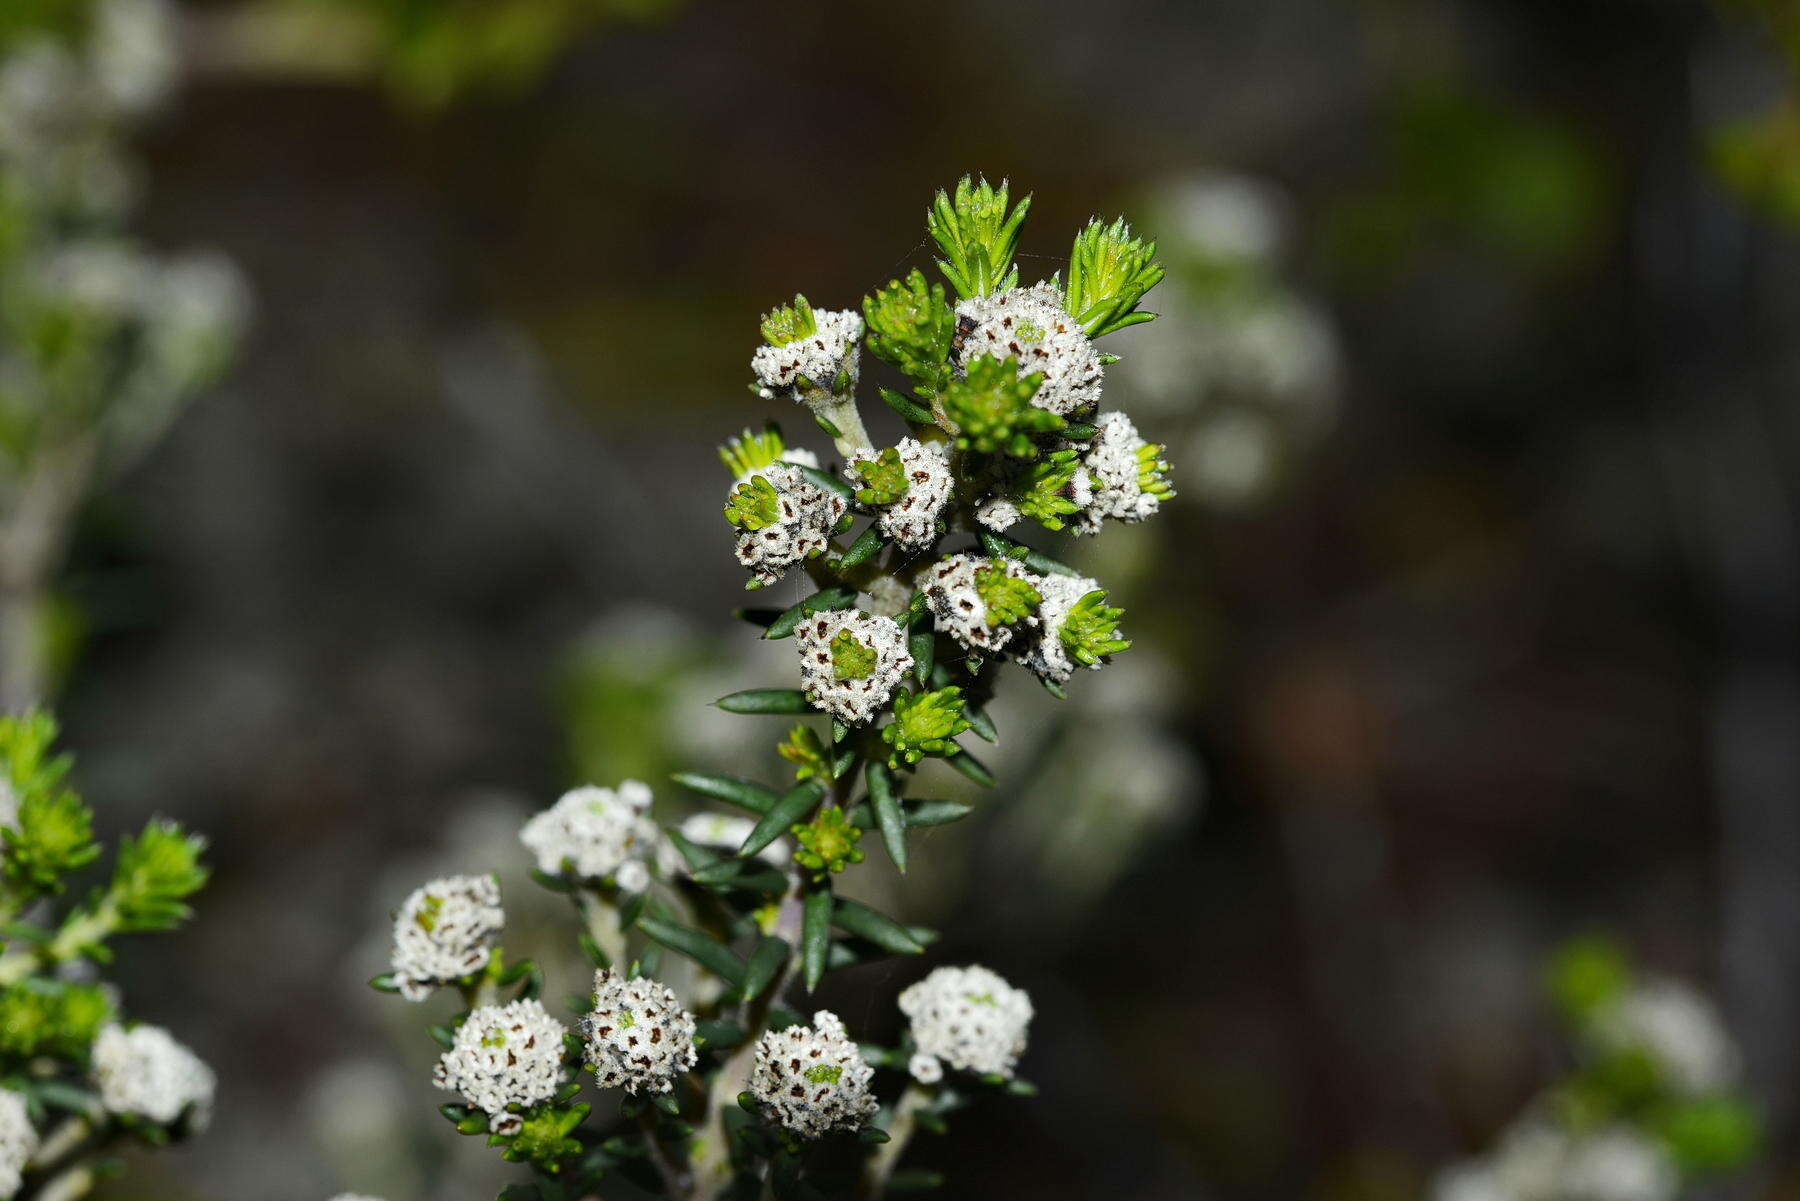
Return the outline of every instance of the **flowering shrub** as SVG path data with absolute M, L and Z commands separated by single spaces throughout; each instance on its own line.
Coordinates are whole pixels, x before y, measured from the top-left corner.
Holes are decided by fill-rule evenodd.
M 1503 1132 L 1491 1153 L 1443 1172 L 1433 1193 L 1441 1201 L 1672 1201 L 1689 1186 L 1745 1166 L 1759 1141 L 1758 1120 L 1737 1091 L 1740 1055 L 1708 999 L 1677 981 L 1636 978 L 1620 948 L 1603 939 L 1582 939 L 1562 948 L 1551 962 L 1550 989 L 1573 1043 L 1573 1068 Z
M 94 967 L 111 961 L 110 941 L 117 935 L 171 930 L 190 916 L 186 900 L 204 884 L 208 873 L 199 861 L 204 842 L 168 820 L 153 819 L 136 838 L 121 839 L 109 877 L 72 905 L 59 905 L 70 884 L 102 855 L 92 831 L 92 812 L 67 785 L 69 757 L 50 753 L 57 729 L 49 715 L 34 712 L 21 717 L 0 717 L 0 915 L 5 949 L 0 952 L 0 1197 L 67 1200 L 84 1195 L 113 1164 L 101 1156 L 125 1139 L 158 1146 L 203 1130 L 210 1116 L 215 1082 L 210 1069 L 162 1028 L 130 1022 L 116 989 L 96 979 Z
M 440 986 L 460 995 L 462 1011 L 430 1031 L 444 1049 L 436 1082 L 456 1097 L 442 1109 L 463 1134 L 480 1134 L 535 1176 L 502 1194 L 509 1201 L 588 1197 L 609 1177 L 668 1198 L 880 1196 L 890 1188 L 931 1186 L 935 1174 L 897 1170 L 910 1137 L 987 1093 L 1030 1095 L 1016 1075 L 1033 1012 L 1028 995 L 985 967 L 939 967 L 898 997 L 910 1029 L 895 1047 L 857 1041 L 835 1012 L 793 1008 L 830 971 L 886 955 L 919 956 L 936 936 L 837 892 L 839 876 L 867 857 L 866 833 L 904 874 L 911 830 L 958 821 L 971 806 L 913 794 L 923 766 L 934 760 L 987 787 L 995 780 L 963 738 L 998 739 L 988 706 L 1008 661 L 1053 693 L 1131 647 L 1105 589 L 1018 537 L 1029 525 L 1086 536 L 1152 516 L 1171 495 L 1167 462 L 1122 413 L 1099 411 L 1109 356 L 1095 340 L 1153 317 L 1137 305 L 1161 277 L 1154 249 L 1120 221 L 1091 223 L 1075 240 L 1066 274 L 1022 287 L 1013 257 L 1030 200 L 967 178 L 932 204 L 927 223 L 953 296 L 917 270 L 876 290 L 857 309 L 817 310 L 802 295 L 766 314 L 750 367 L 759 397 L 798 404 L 835 445 L 837 465 L 788 443 L 775 425 L 731 439 L 720 453 L 732 480 L 724 508 L 751 592 L 805 579 L 811 593 L 793 605 L 740 611 L 765 639 L 793 641 L 797 684 L 736 692 L 716 702 L 727 713 L 805 719 L 778 746 L 795 777 L 788 785 L 699 772 L 676 775 L 681 787 L 742 812 L 657 825 L 645 785 L 576 789 L 523 828 L 538 883 L 572 899 L 595 976 L 566 1026 L 541 1006 L 542 974 L 531 961 L 509 961 L 498 941 L 504 918 L 490 877 L 434 880 L 407 898 L 396 916 L 394 969 L 373 984 L 418 1001 Z M 865 348 L 907 384 L 875 390 L 907 430 L 892 446 L 873 442 L 858 404 Z M 660 979 L 671 953 L 691 962 L 684 997 Z M 601 1092 L 581 1100 L 584 1068 Z

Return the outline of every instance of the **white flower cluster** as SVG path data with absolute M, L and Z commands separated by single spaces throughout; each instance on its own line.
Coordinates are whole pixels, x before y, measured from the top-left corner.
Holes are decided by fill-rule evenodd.
M 531 818 L 520 831 L 521 842 L 534 854 L 539 871 L 559 876 L 567 868 L 575 877 L 591 880 L 611 878 L 620 888 L 637 893 L 649 885 L 652 865 L 660 861 L 661 834 L 649 813 L 654 798 L 648 785 L 629 779 L 614 789 L 586 786 L 569 791 L 552 806 Z
M 40 1139 L 31 1122 L 25 1099 L 13 1089 L 0 1087 L 0 1198 L 12 1198 L 21 1186 L 23 1170 L 37 1150 Z
M 504 924 L 498 882 L 493 876 L 462 876 L 434 879 L 411 893 L 401 906 L 394 925 L 393 977 L 401 995 L 411 1001 L 424 1001 L 438 985 L 448 984 L 478 971 L 487 963 L 492 945 Z
M 969 651 L 979 653 L 1000 651 L 1014 637 L 1015 625 L 1035 623 L 1035 617 L 1028 617 L 1019 623 L 990 625 L 988 608 L 977 586 L 977 574 L 985 569 L 998 568 L 1011 578 L 1035 582 L 1039 578 L 1012 560 L 957 553 L 932 564 L 925 575 L 923 587 L 936 621 L 937 629 L 949 635 Z
M 696 1021 L 667 986 L 646 977 L 627 978 L 606 969 L 595 974 L 592 1010 L 580 1020 L 587 1062 L 594 1068 L 599 1087 L 663 1093 L 671 1090 L 676 1078 L 693 1067 L 697 1057 L 694 1041 Z
M 1001 976 L 982 966 L 938 968 L 900 994 L 897 1005 L 908 1018 L 917 1052 L 909 1066 L 914 1077 L 927 1085 L 941 1079 L 945 1067 L 981 1075 L 997 1075 L 1010 1079 L 1027 1043 L 1027 1033 L 1034 1011 L 1027 993 L 1008 984 Z
M 753 1096 L 771 1111 L 784 1128 L 805 1138 L 817 1138 L 835 1129 L 860 1127 L 876 1111 L 877 1103 L 869 1088 L 873 1073 L 835 1014 L 822 1010 L 815 1013 L 812 1028 L 798 1025 L 766 1033 L 758 1043 L 749 1088 Z
M 1591 1033 L 1596 1044 L 1604 1053 L 1644 1053 L 1656 1066 L 1663 1084 L 1677 1092 L 1692 1096 L 1708 1094 L 1726 1087 L 1738 1079 L 1739 1054 L 1716 1009 L 1706 998 L 1685 985 L 1671 980 L 1653 980 L 1636 987 L 1597 1017 Z
M 1054 574 L 1037 578 L 1034 582 L 1043 599 L 1037 611 L 1039 626 L 1026 648 L 1019 656 L 1019 661 L 1042 678 L 1059 684 L 1067 682 L 1080 665 L 1069 653 L 1062 639 L 1062 632 L 1072 609 L 1084 597 L 1102 588 L 1098 582 L 1090 578 Z M 1101 664 L 1095 663 L 1090 667 L 1096 671 Z
M 788 569 L 822 552 L 848 507 L 842 496 L 811 483 L 796 467 L 778 463 L 756 472 L 774 487 L 778 495 L 779 519 L 759 529 L 740 531 L 735 552 L 740 563 L 751 570 L 756 581 L 765 587 L 776 582 Z
M 755 350 L 751 367 L 766 396 L 789 395 L 813 403 L 853 392 L 859 376 L 860 342 L 864 326 L 862 315 L 853 310 L 830 311 L 814 310 L 815 333 L 782 346 L 765 345 Z
M 190 1127 L 199 1131 L 209 1123 L 216 1083 L 214 1074 L 204 1062 L 159 1026 L 139 1025 L 128 1029 L 113 1022 L 101 1029 L 92 1047 L 92 1071 L 102 1105 L 112 1113 L 144 1119 L 160 1125 L 170 1125 L 187 1113 Z
M 1031 404 L 1070 419 L 1087 413 L 1097 405 L 1101 395 L 1103 367 L 1098 353 L 1078 322 L 1063 309 L 1059 288 L 1054 282 L 1046 281 L 964 301 L 956 307 L 961 364 L 981 355 L 1018 360 L 1020 376 L 1038 372 L 1044 376 Z
M 810 615 L 795 631 L 801 666 L 802 688 L 810 702 L 846 725 L 862 725 L 882 710 L 894 690 L 914 664 L 903 629 L 892 620 L 853 609 Z
M 701 846 L 735 852 L 741 847 L 755 828 L 756 822 L 750 818 L 721 813 L 696 813 L 684 819 L 679 828 L 680 834 L 689 841 Z M 790 851 L 786 838 L 777 838 L 759 853 L 757 857 L 777 867 L 782 867 L 788 863 Z
M 489 1114 L 491 1132 L 503 1135 L 516 1133 L 522 1122 L 511 1109 L 524 1110 L 553 1098 L 564 1082 L 564 1028 L 537 1000 L 527 999 L 476 1008 L 457 1030 L 452 1046 L 441 1057 L 434 1073 L 436 1087 L 458 1093 L 471 1105 Z
M 1453 1167 L 1439 1176 L 1433 1187 L 1433 1201 L 1673 1201 L 1679 1186 L 1679 1174 L 1661 1147 L 1629 1128 L 1618 1125 L 1579 1137 L 1537 1118 L 1530 1118 L 1507 1133 L 1489 1157 Z
M 1140 522 L 1154 515 L 1161 507 L 1161 497 L 1143 488 L 1143 452 L 1149 444 L 1141 438 L 1130 418 L 1121 412 L 1113 411 L 1102 416 L 1096 423 L 1098 431 L 1081 461 L 1093 487 L 1091 501 L 1074 519 L 1073 528 L 1077 534 L 1097 533 L 1103 520 L 1109 518 L 1126 522 Z M 1167 464 L 1157 460 L 1159 471 L 1167 471 Z
M 926 548 L 938 535 L 938 519 L 950 499 L 954 481 L 951 475 L 947 447 L 941 442 L 923 443 L 908 436 L 894 445 L 908 484 L 906 493 L 894 502 L 880 507 L 876 522 L 882 533 L 901 547 L 916 550 Z M 850 456 L 850 464 L 878 459 L 879 451 L 863 449 Z M 855 471 L 845 470 L 853 487 L 860 485 L 861 477 Z

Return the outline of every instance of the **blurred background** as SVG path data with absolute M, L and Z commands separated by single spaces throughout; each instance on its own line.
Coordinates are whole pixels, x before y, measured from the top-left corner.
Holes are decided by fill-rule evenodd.
M 387 912 L 430 871 L 500 869 L 515 926 L 568 920 L 526 885 L 517 823 L 574 783 L 758 765 L 782 730 L 705 707 L 732 688 L 785 680 L 790 660 L 728 617 L 743 598 L 713 445 L 770 413 L 744 390 L 760 312 L 797 291 L 837 308 L 929 257 L 921 240 L 929 191 L 975 171 L 1035 193 L 1022 274 L 1048 276 L 1089 214 L 1122 212 L 1162 243 L 1172 276 L 1149 300 L 1166 319 L 1117 336 L 1107 398 L 1168 447 L 1182 495 L 1160 518 L 1080 550 L 1127 609 L 1135 649 L 1058 704 L 1013 684 L 999 712 L 1002 787 L 976 820 L 934 835 L 931 871 L 865 885 L 946 935 L 935 959 L 985 962 L 1032 992 L 1039 1014 L 1024 1071 L 1045 1093 L 919 1143 L 910 1162 L 952 1170 L 951 1197 L 1417 1198 L 1440 1165 L 1485 1146 L 1561 1067 L 1540 965 L 1564 937 L 1610 929 L 1646 964 L 1718 997 L 1767 1128 L 1761 1166 L 1719 1195 L 1800 1198 L 1800 248 L 1800 122 L 1792 105 L 1793 6 L 1666 0 L 1270 0 L 754 5 L 712 0 L 218 0 L 181 9 L 179 89 L 132 137 L 144 181 L 133 229 L 155 248 L 205 247 L 236 262 L 254 309 L 235 367 L 126 472 L 79 508 L 56 590 L 69 630 L 51 689 L 107 833 L 160 811 L 211 834 L 216 876 L 187 932 L 122 954 L 120 972 L 137 1014 L 173 1026 L 221 1071 L 221 1114 L 204 1140 L 136 1165 L 126 1196 L 300 1201 L 351 1186 L 399 1201 L 482 1196 L 498 1166 L 438 1120 L 419 1017 L 363 986 L 385 961 Z M 880 1030 L 916 963 L 851 972 L 836 986 L 850 1024 Z

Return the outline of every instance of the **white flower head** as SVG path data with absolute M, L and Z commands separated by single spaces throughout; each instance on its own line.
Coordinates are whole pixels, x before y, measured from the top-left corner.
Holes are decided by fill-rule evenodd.
M 1038 609 L 1038 626 L 1028 644 L 1019 654 L 1019 661 L 1043 679 L 1065 684 L 1082 665 L 1070 652 L 1062 636 L 1071 612 L 1084 597 L 1102 588 L 1094 579 L 1053 574 L 1043 576 L 1035 583 L 1043 600 Z M 1084 665 L 1096 671 L 1103 664 L 1096 662 Z
M 824 551 L 836 527 L 848 509 L 844 498 L 809 481 L 797 467 L 778 463 L 760 470 L 752 480 L 765 479 L 775 492 L 775 520 L 755 529 L 742 529 L 735 549 L 739 562 L 752 571 L 754 581 L 759 587 L 776 583 L 788 569 Z
M 505 923 L 496 877 L 464 875 L 432 880 L 411 893 L 401 906 L 394 925 L 393 976 L 402 996 L 411 1001 L 423 1001 L 439 985 L 450 983 L 480 970 L 487 963 L 492 945 Z
M 848 1037 L 840 1020 L 832 1012 L 820 1010 L 814 1015 L 812 1027 L 798 1025 L 764 1034 L 758 1045 L 749 1089 L 755 1098 L 772 1111 L 783 1128 L 807 1138 L 817 1138 L 835 1129 L 860 1127 L 875 1112 L 878 1104 L 869 1087 L 874 1070 L 862 1060 L 857 1044 Z
M 660 831 L 648 815 L 654 797 L 646 784 L 628 779 L 614 789 L 586 786 L 569 791 L 550 807 L 531 818 L 520 831 L 520 841 L 534 854 L 539 871 L 561 875 L 566 867 L 574 876 L 589 880 L 612 879 L 626 891 L 640 891 L 647 886 L 661 841 Z
M 1558 1193 L 1572 1201 L 1672 1201 L 1679 1188 L 1679 1173 L 1665 1152 L 1655 1143 L 1627 1126 L 1616 1126 L 1574 1142 L 1564 1163 Z
M 924 443 L 908 436 L 894 445 L 907 486 L 906 493 L 893 502 L 879 507 L 876 523 L 882 533 L 904 548 L 918 550 L 927 546 L 938 536 L 938 518 L 949 501 L 954 481 L 950 471 L 947 447 L 942 442 Z M 882 453 L 872 449 L 861 449 L 851 456 L 844 475 L 854 487 L 860 486 L 862 477 L 849 467 L 857 462 L 876 461 Z
M 1653 980 L 1634 989 L 1598 1017 L 1592 1034 L 1597 1044 L 1606 1052 L 1639 1052 L 1651 1058 L 1666 1086 L 1686 1095 L 1700 1095 L 1722 1089 L 1735 1081 L 1740 1067 L 1738 1053 L 1717 1011 L 1703 995 L 1673 980 Z
M 1022 519 L 1023 514 L 1016 502 L 1007 496 L 992 496 L 983 501 L 977 508 L 976 519 L 986 528 L 999 532 L 1003 532 Z
M 109 1112 L 141 1118 L 164 1126 L 174 1123 L 186 1112 L 191 1129 L 202 1130 L 209 1122 L 216 1084 L 214 1073 L 203 1061 L 159 1026 L 139 1025 L 129 1029 L 112 1022 L 101 1029 L 92 1048 L 92 1071 L 102 1104 Z
M 521 1123 L 513 1110 L 525 1110 L 553 1098 L 565 1080 L 563 1059 L 565 1027 L 536 1000 L 523 998 L 504 1005 L 489 1005 L 476 1008 L 457 1030 L 452 1046 L 442 1055 L 434 1073 L 434 1083 L 443 1090 L 459 1093 L 469 1104 L 488 1113 L 491 1131 L 500 1134 L 516 1133 Z
M 1160 457 L 1161 448 L 1141 438 L 1130 418 L 1118 410 L 1099 417 L 1098 430 L 1083 457 L 1083 466 L 1091 480 L 1092 498 L 1088 507 L 1074 518 L 1072 525 L 1076 534 L 1095 534 L 1106 517 L 1127 522 L 1142 522 L 1160 509 L 1162 501 L 1175 495 L 1165 479 L 1170 465 Z
M 879 712 L 914 663 L 905 633 L 893 620 L 852 609 L 809 615 L 794 632 L 800 658 L 802 687 L 809 701 L 848 726 L 862 725 Z
M 670 1092 L 676 1078 L 693 1067 L 698 1056 L 694 1045 L 695 1019 L 663 983 L 644 977 L 629 979 L 608 970 L 597 971 L 594 986 L 594 1008 L 580 1020 L 586 1060 L 594 1068 L 600 1088 L 624 1088 L 634 1095 L 641 1091 L 660 1093 Z
M 854 310 L 812 310 L 816 329 L 809 335 L 780 346 L 763 345 L 753 354 L 752 369 L 765 396 L 787 395 L 809 404 L 823 403 L 852 394 L 859 377 L 860 341 L 864 327 L 863 317 Z
M 679 828 L 680 834 L 689 841 L 701 846 L 729 851 L 734 854 L 745 842 L 757 824 L 753 819 L 730 814 L 708 812 L 691 815 L 683 820 Z M 776 867 L 784 867 L 788 862 L 790 854 L 789 844 L 785 838 L 777 838 L 758 853 L 758 857 Z
M 1067 418 L 1092 411 L 1101 397 L 1103 368 L 1100 357 L 1081 325 L 1062 308 L 1060 291 L 1054 283 L 1047 281 L 961 302 L 956 309 L 960 340 L 959 363 L 981 355 L 1017 359 L 1021 376 L 1038 372 L 1044 376 L 1031 404 Z
M 897 1004 L 909 1020 L 919 1055 L 964 1072 L 1010 1078 L 1025 1048 L 1033 1009 L 1028 994 L 1009 985 L 1001 976 L 982 966 L 952 967 L 940 967 L 901 993 Z M 911 1066 L 915 1077 L 925 1084 L 933 1081 L 919 1074 L 917 1059 Z
M 38 1149 L 39 1137 L 31 1122 L 25 1099 L 13 1089 L 0 1087 L 0 1198 L 11 1198 L 21 1186 L 23 1170 Z
M 1008 578 L 1037 585 L 1040 578 L 1013 560 L 964 554 L 947 557 L 928 568 L 923 578 L 923 587 L 938 629 L 949 635 L 968 650 L 977 653 L 995 652 L 1005 647 L 1014 635 L 1017 626 L 1034 624 L 1037 618 L 1033 614 L 1014 622 L 994 622 L 982 590 L 982 581 L 997 572 Z
M 913 595 L 911 587 L 894 576 L 881 575 L 864 586 L 868 599 L 865 609 L 873 615 L 884 617 L 896 617 L 908 610 Z

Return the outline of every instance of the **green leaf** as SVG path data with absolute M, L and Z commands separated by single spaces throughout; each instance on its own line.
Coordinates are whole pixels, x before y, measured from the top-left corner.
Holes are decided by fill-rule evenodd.
M 848 569 L 858 566 L 873 556 L 885 545 L 886 541 L 878 526 L 872 524 L 864 530 L 842 557 L 838 564 L 841 569 Z M 852 596 L 852 604 L 855 598 L 854 592 Z
M 1013 558 L 1040 574 L 1054 574 L 1077 577 L 1082 574 L 1074 568 L 1051 558 L 1025 544 L 991 531 L 982 531 L 979 537 L 983 547 L 990 556 Z
M 991 771 L 978 759 L 966 750 L 946 758 L 946 762 L 970 780 L 985 788 L 993 788 L 997 782 Z
M 827 491 L 835 493 L 848 503 L 854 499 L 854 492 L 847 483 L 833 474 L 811 467 L 797 465 L 802 475 L 819 487 Z
M 910 799 L 904 802 L 905 819 L 908 827 L 930 827 L 948 824 L 961 820 L 974 811 L 974 806 L 961 802 L 944 799 Z
M 694 842 L 676 829 L 667 829 L 666 834 L 671 843 L 682 857 L 691 872 L 698 873 L 718 865 L 722 862 L 729 862 L 735 865 L 738 861 L 734 859 L 729 860 L 712 849 Z
M 749 959 L 742 987 L 742 994 L 746 1000 L 754 999 L 766 989 L 789 960 L 791 949 L 786 941 L 778 937 L 768 936 L 759 942 Z
M 1134 310 L 1143 296 L 1164 278 L 1165 272 L 1156 261 L 1156 244 L 1133 237 L 1129 226 L 1121 217 L 1109 225 L 1096 217 L 1075 237 L 1064 292 L 1064 307 L 1080 323 L 1091 339 L 1155 318 L 1153 314 Z
M 807 616 L 819 612 L 847 609 L 854 605 L 858 595 L 856 589 L 840 586 L 822 590 L 804 599 L 782 613 L 768 628 L 764 635 L 766 639 L 775 640 L 788 638 Z
M 884 846 L 899 872 L 905 874 L 907 867 L 906 824 L 899 800 L 894 791 L 893 780 L 886 766 L 877 760 L 870 760 L 866 768 L 865 777 L 872 809 L 880 830 Z
M 724 857 L 709 866 L 692 872 L 691 877 L 696 883 L 713 888 L 737 889 L 766 894 L 778 894 L 785 891 L 789 883 L 786 874 L 757 858 Z
M 928 625 L 924 628 L 915 630 L 909 637 L 909 649 L 914 661 L 914 670 L 915 678 L 922 683 L 929 677 L 932 669 L 935 652 L 935 629 Z
M 825 971 L 830 945 L 830 932 L 834 907 L 834 899 L 829 883 L 816 882 L 809 886 L 804 896 L 802 930 L 802 955 L 804 982 L 809 993 L 815 990 Z
M 825 791 L 825 785 L 817 780 L 808 780 L 800 783 L 779 799 L 757 823 L 738 852 L 739 856 L 746 858 L 757 854 L 792 826 L 800 822 L 809 814 Z
M 377 991 L 385 993 L 398 993 L 399 987 L 395 980 L 393 973 L 383 973 L 372 978 L 368 981 L 368 985 Z
M 906 1169 L 894 1173 L 887 1185 L 888 1191 L 896 1193 L 918 1192 L 935 1190 L 942 1187 L 945 1182 L 943 1173 L 925 1169 Z
M 186 833 L 177 823 L 156 817 L 148 822 L 136 840 L 128 836 L 121 841 L 109 892 L 110 899 L 119 916 L 120 931 L 151 931 L 171 929 L 192 914 L 185 900 L 204 885 L 210 873 L 198 860 L 206 844 L 204 838 Z
M 970 728 L 977 736 L 990 743 L 997 743 L 997 729 L 985 708 L 965 704 L 964 713 L 969 722 Z
M 832 920 L 839 928 L 864 939 L 892 953 L 901 954 L 920 954 L 925 949 L 906 929 L 894 920 L 863 904 L 849 898 L 839 898 L 834 906 Z
M 878 393 L 885 404 L 897 414 L 907 421 L 914 424 L 929 425 L 935 424 L 935 419 L 930 410 L 919 405 L 902 393 L 886 388 L 879 388 Z
M 701 795 L 733 805 L 759 815 L 766 813 L 776 802 L 779 795 L 775 790 L 751 781 L 735 777 L 687 772 L 678 772 L 671 777 L 675 783 Z
M 794 716 L 812 712 L 812 707 L 801 690 L 794 689 L 765 688 L 739 691 L 719 699 L 715 704 L 725 711 L 737 714 Z
M 685 955 L 732 985 L 741 985 L 745 979 L 746 965 L 734 952 L 705 933 L 677 923 L 648 915 L 639 918 L 638 927 L 649 937 L 672 950 Z
M 766 341 L 772 346 L 781 347 L 811 336 L 818 331 L 813 308 L 804 296 L 797 294 L 792 305 L 778 306 L 761 317 L 761 331 Z

